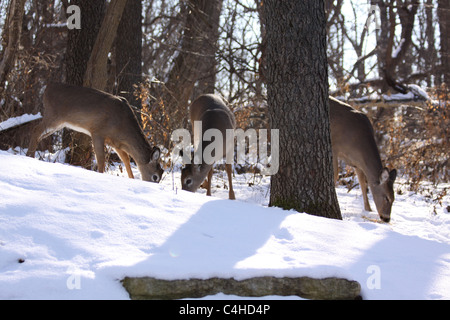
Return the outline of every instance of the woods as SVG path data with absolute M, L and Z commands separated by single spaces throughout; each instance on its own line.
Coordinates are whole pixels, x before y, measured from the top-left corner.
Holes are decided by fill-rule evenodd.
M 238 129 L 280 128 L 280 172 L 272 177 L 271 203 L 275 205 L 338 218 L 340 214 L 333 188 L 328 112 L 328 94 L 348 103 L 367 114 L 373 124 L 378 145 L 385 163 L 398 169 L 413 190 L 418 190 L 421 181 L 448 182 L 449 119 L 448 110 L 450 73 L 449 26 L 450 7 L 448 0 L 369 0 L 284 1 L 240 0 L 11 0 L 0 2 L 1 45 L 0 50 L 0 123 L 17 116 L 42 112 L 44 87 L 51 81 L 93 87 L 125 98 L 135 107 L 136 114 L 151 144 L 160 146 L 167 160 L 173 145 L 169 137 L 175 129 L 189 127 L 188 104 L 202 93 L 217 93 L 225 99 L 235 115 Z M 40 144 L 43 150 L 65 150 L 67 163 L 91 168 L 93 154 L 89 136 L 66 131 Z M 28 128 L 0 129 L 0 147 L 5 149 L 28 146 Z M 71 14 L 67 10 L 71 4 L 80 7 L 81 29 L 69 29 L 67 23 Z M 287 196 L 288 188 L 293 192 L 291 196 L 304 203 L 294 204 L 275 195 Z M 243 170 L 255 170 L 255 163 L 249 163 Z M 166 170 L 173 167 L 166 159 Z M 311 205 L 320 198 L 321 205 Z

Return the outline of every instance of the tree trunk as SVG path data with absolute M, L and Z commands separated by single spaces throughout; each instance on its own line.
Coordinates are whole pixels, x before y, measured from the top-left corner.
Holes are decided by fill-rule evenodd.
M 266 57 L 267 69 L 266 76 L 268 95 L 269 116 L 272 129 L 279 129 L 280 148 L 279 155 L 280 168 L 278 173 L 271 177 L 271 186 L 270 205 L 331 218 L 342 219 L 334 186 L 329 117 L 327 60 L 326 51 L 326 24 L 324 2 L 315 0 L 288 0 L 284 1 L 266 0 L 263 8 L 267 37 Z
M 118 26 L 120 22 L 127 0 L 113 0 L 109 3 L 108 8 L 99 31 L 93 48 L 88 62 L 83 82 L 84 86 L 102 90 L 104 90 L 106 86 L 108 77 L 107 70 L 108 55 L 110 51 L 116 35 Z
M 68 30 L 68 35 L 66 59 L 66 73 L 67 83 L 75 85 L 82 86 L 84 77 L 89 59 L 100 27 L 105 8 L 105 0 L 74 0 L 70 4 L 79 5 L 81 12 L 81 29 L 74 29 Z M 68 163 L 90 169 L 93 156 L 90 137 L 81 133 L 65 130 L 63 141 L 65 146 L 71 146 L 71 151 L 66 160 Z
M 183 102 L 187 102 L 191 95 L 193 88 L 197 81 L 201 81 L 201 86 L 208 92 L 214 92 L 215 68 L 215 59 L 216 45 L 218 38 L 219 19 L 222 7 L 222 0 L 188 0 L 186 24 L 183 37 L 183 44 L 180 53 L 176 59 L 175 64 L 170 74 L 168 85 L 173 92 L 178 91 L 177 97 Z
M 424 51 L 424 60 L 425 64 L 424 69 L 429 71 L 426 76 L 427 86 L 432 87 L 436 80 L 435 79 L 433 83 L 433 78 L 434 78 L 432 73 L 436 74 L 437 56 L 437 50 L 435 45 L 436 41 L 435 34 L 434 15 L 433 13 L 434 9 L 433 4 L 434 0 L 426 0 L 425 14 L 426 18 L 426 24 L 425 31 L 426 37 L 427 47 Z
M 440 39 L 441 43 L 440 47 L 441 59 L 441 65 L 442 81 L 447 84 L 448 87 L 450 87 L 450 0 L 438 0 L 438 11 L 440 34 Z
M 89 59 L 100 28 L 105 9 L 105 0 L 72 0 L 71 4 L 79 6 L 81 13 L 81 29 L 68 29 L 68 38 L 66 58 L 66 67 L 67 83 L 80 86 L 83 85 L 83 81 Z
M 379 6 L 379 25 L 378 25 L 380 29 L 376 31 L 377 53 L 377 58 L 378 74 L 379 78 L 384 78 L 384 71 L 386 68 L 386 57 L 388 45 L 389 36 L 392 31 L 390 24 L 390 18 L 389 18 L 392 14 L 392 8 L 383 0 L 371 0 L 371 4 Z M 380 88 L 381 92 L 386 92 L 388 89 L 388 84 L 383 80 L 380 84 Z
M 115 43 L 115 49 L 117 94 L 124 97 L 133 105 L 140 107 L 140 100 L 135 98 L 133 85 L 136 85 L 142 81 L 142 4 L 140 0 L 131 0 L 128 1 L 123 13 L 121 21 L 118 28 Z
M 198 93 L 214 92 L 215 78 L 215 70 L 216 62 L 215 58 L 216 46 L 219 34 L 219 19 L 222 7 L 222 0 L 188 0 L 185 9 L 187 14 L 181 50 L 175 60 L 162 93 L 157 93 L 160 97 L 158 103 L 165 106 L 165 113 L 170 115 L 169 131 L 182 127 L 186 127 L 188 118 L 187 108 L 194 91 L 195 86 L 198 86 Z M 168 145 L 169 141 L 161 141 L 164 145 Z
M 2 43 L 4 50 L 0 58 L 0 94 L 2 94 L 4 84 L 10 71 L 14 66 L 16 59 L 16 54 L 19 47 L 20 41 L 20 36 L 22 32 L 22 23 L 24 11 L 25 0 L 11 0 L 9 7 L 8 15 L 5 24 L 5 31 L 3 35 Z
M 377 36 L 377 50 L 379 73 L 380 77 L 385 80 L 381 85 L 381 91 L 386 92 L 390 88 L 402 93 L 407 93 L 408 89 L 397 80 L 401 78 L 401 71 L 405 74 L 410 73 L 410 70 L 404 67 L 400 70 L 402 63 L 409 65 L 403 61 L 408 58 L 412 41 L 412 36 L 414 29 L 415 19 L 419 4 L 419 0 L 410 0 L 406 1 L 394 0 L 371 0 L 372 5 L 377 5 L 380 9 L 380 30 Z M 395 40 L 396 35 L 397 17 L 400 21 L 401 31 L 400 41 L 396 47 Z

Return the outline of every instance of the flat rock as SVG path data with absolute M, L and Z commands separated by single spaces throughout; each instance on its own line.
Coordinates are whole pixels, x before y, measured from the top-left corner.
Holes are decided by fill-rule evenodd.
M 146 299 L 168 299 L 199 298 L 220 293 L 245 297 L 259 297 L 271 295 L 286 296 L 290 296 L 294 295 L 307 299 L 316 299 L 325 300 L 334 299 L 338 300 L 351 299 L 360 299 L 361 286 L 358 282 L 340 278 L 332 278 L 316 279 L 308 277 L 288 278 L 279 278 L 267 276 L 268 277 L 257 277 L 239 281 L 234 279 L 212 278 L 208 279 L 166 280 L 158 279 L 150 277 L 127 277 L 122 280 L 122 284 L 129 294 L 131 299 L 141 300 Z

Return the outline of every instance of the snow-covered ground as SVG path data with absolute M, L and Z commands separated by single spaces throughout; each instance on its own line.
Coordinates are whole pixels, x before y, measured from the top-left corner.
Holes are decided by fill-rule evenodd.
M 391 224 L 374 223 L 361 217 L 367 216 L 376 220 L 377 214 L 363 211 L 360 190 L 338 187 L 337 191 L 344 220 L 338 221 L 267 207 L 269 179 L 249 174 L 236 176 L 234 184 L 237 201 L 226 200 L 228 193 L 224 188 L 225 172 L 214 175 L 213 197 L 206 197 L 203 190 L 195 194 L 180 191 L 179 173 L 166 173 L 160 185 L 126 178 L 118 169 L 111 169 L 108 174 L 102 174 L 58 163 L 50 163 L 0 151 L 0 299 L 129 299 L 119 280 L 126 276 L 151 276 L 165 279 L 223 277 L 241 279 L 262 275 L 282 276 L 344 277 L 361 283 L 363 299 L 450 299 L 450 229 L 449 196 L 444 197 L 442 206 L 435 206 L 423 196 L 408 192 L 398 195 L 394 204 Z M 230 298 L 220 295 L 208 298 Z

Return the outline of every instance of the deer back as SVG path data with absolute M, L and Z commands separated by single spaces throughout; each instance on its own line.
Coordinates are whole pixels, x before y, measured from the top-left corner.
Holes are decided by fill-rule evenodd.
M 332 146 L 333 154 L 345 160 L 348 165 L 357 167 L 367 173 L 369 179 L 376 179 L 381 171 L 382 165 L 378 149 L 375 141 L 373 128 L 370 121 L 364 113 L 356 110 L 350 106 L 330 97 L 330 122 Z M 371 175 L 376 172 L 376 178 Z
M 203 132 L 211 128 L 219 129 L 222 133 L 226 133 L 226 129 L 235 129 L 235 119 L 234 115 L 219 96 L 211 94 L 206 94 L 199 97 L 191 104 L 190 109 L 190 114 L 191 124 L 193 125 L 195 121 L 202 121 L 202 126 Z
M 149 163 L 152 150 L 141 128 L 133 111 L 125 98 L 118 97 L 105 92 L 90 88 L 80 87 L 65 84 L 53 83 L 47 86 L 44 95 L 44 116 L 48 122 L 59 127 L 67 127 L 87 134 L 91 136 L 101 136 L 113 147 L 123 150 L 132 155 L 138 163 Z
M 199 97 L 190 105 L 190 117 L 192 126 L 194 131 L 195 122 L 200 121 L 202 126 L 201 135 L 200 139 L 202 139 L 205 132 L 210 129 L 216 129 L 221 132 L 223 140 L 223 155 L 225 156 L 227 152 L 227 148 L 226 133 L 227 129 L 235 129 L 235 119 L 233 114 L 220 97 L 212 94 L 206 94 Z M 182 186 L 183 190 L 195 192 L 205 179 L 212 167 L 212 164 L 201 163 L 203 164 L 188 164 L 183 168 L 181 176 Z M 203 151 L 212 141 L 202 141 L 201 148 L 203 155 Z M 193 143 L 198 147 L 198 141 Z M 232 142 L 234 145 L 234 138 Z

